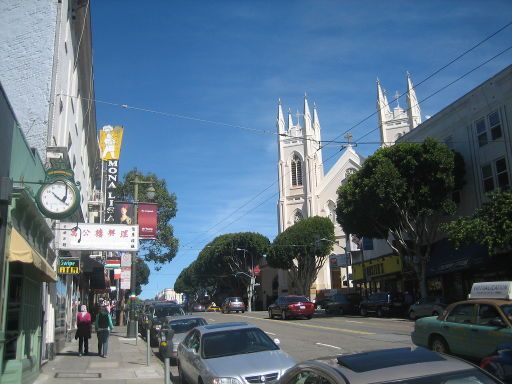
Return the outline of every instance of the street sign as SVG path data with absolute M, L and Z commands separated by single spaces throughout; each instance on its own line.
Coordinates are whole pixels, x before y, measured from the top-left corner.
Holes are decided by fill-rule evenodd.
M 89 223 L 61 223 L 56 233 L 56 248 L 63 250 L 88 250 L 111 251 L 138 251 L 139 247 L 138 226 L 134 225 L 99 224 Z
M 59 274 L 63 274 L 76 275 L 80 274 L 80 259 L 74 258 L 59 258 L 59 262 L 57 270 L 58 275 Z

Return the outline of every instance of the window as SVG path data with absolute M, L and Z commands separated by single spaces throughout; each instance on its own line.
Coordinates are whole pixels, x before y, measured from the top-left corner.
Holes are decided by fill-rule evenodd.
M 481 147 L 487 144 L 488 143 L 486 127 L 485 120 L 482 118 L 476 122 L 476 131 L 478 139 L 479 147 Z
M 488 116 L 489 124 L 491 135 L 492 140 L 496 140 L 502 137 L 502 135 L 500 119 L 498 111 L 495 111 Z
M 447 315 L 446 321 L 450 322 L 459 323 L 466 323 L 470 324 L 473 322 L 473 318 L 474 304 L 462 304 L 455 306 L 448 316 Z
M 489 192 L 493 190 L 494 190 L 494 180 L 492 172 L 492 168 L 490 164 L 489 164 L 482 167 L 482 173 L 484 190 L 485 192 Z
M 509 180 L 507 167 L 506 160 L 504 158 L 496 160 L 495 164 L 496 168 L 497 182 L 499 188 L 504 190 L 509 188 Z
M 294 215 L 294 223 L 296 223 L 302 220 L 303 220 L 303 216 L 301 211 L 299 210 L 297 210 Z
M 494 325 L 490 324 L 492 320 L 503 320 L 498 312 L 493 306 L 481 304 L 479 307 L 477 322 L 478 325 L 490 326 Z
M 336 206 L 334 202 L 333 201 L 329 201 L 327 204 L 327 209 L 329 217 L 329 218 L 334 225 L 336 225 L 337 224 L 336 219 Z
M 348 168 L 345 173 L 345 177 L 347 178 L 348 177 L 356 172 L 356 169 L 354 168 Z
M 298 186 L 302 186 L 302 164 L 301 160 L 297 154 L 295 154 L 292 159 L 291 164 L 291 168 L 292 186 L 294 187 Z
M 482 173 L 483 187 L 485 192 L 491 192 L 497 187 L 503 190 L 509 189 L 510 185 L 507 164 L 505 158 L 501 158 L 494 161 L 494 164 L 487 164 L 481 167 Z

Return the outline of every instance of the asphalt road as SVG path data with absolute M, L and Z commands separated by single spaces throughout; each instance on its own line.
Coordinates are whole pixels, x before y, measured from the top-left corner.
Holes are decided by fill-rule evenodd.
M 326 356 L 389 348 L 413 346 L 410 335 L 414 326 L 414 322 L 404 319 L 363 317 L 359 316 L 327 316 L 322 313 L 317 313 L 311 320 L 297 319 L 283 321 L 279 318 L 269 319 L 267 312 L 246 312 L 242 314 L 200 313 L 194 314 L 204 317 L 210 324 L 237 321 L 247 322 L 257 326 L 266 332 L 271 338 L 280 340 L 280 347 L 297 360 L 297 362 Z M 177 383 L 177 369 L 174 363 L 171 369 L 173 382 Z M 152 349 L 157 353 L 159 349 Z

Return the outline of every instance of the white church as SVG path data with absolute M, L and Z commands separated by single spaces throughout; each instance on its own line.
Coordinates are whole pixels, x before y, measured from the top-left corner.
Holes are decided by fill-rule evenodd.
M 357 246 L 349 240 L 336 220 L 336 212 L 337 189 L 351 173 L 359 169 L 365 160 L 349 143 L 331 168 L 325 173 L 322 155 L 321 136 L 321 126 L 316 105 L 311 109 L 305 95 L 302 116 L 297 114 L 297 122 L 293 121 L 290 110 L 285 118 L 281 101 L 279 100 L 277 115 L 278 145 L 278 174 L 279 198 L 277 206 L 279 234 L 298 221 L 308 217 L 317 216 L 329 217 L 334 222 L 336 241 L 331 257 L 326 261 L 310 291 L 310 297 L 314 298 L 319 290 L 347 287 L 352 287 L 351 274 L 351 267 L 346 265 L 345 250 L 352 253 L 352 263 L 357 264 Z M 420 110 L 409 73 L 407 76 L 407 109 L 400 108 L 397 99 L 395 108 L 390 108 L 385 91 L 377 79 L 377 107 L 382 146 L 391 145 L 400 137 L 421 123 Z M 278 296 L 297 293 L 288 281 L 286 271 L 273 269 L 263 264 L 262 273 L 261 297 L 264 309 L 270 304 L 269 300 Z M 392 252 L 384 240 L 374 240 L 368 247 L 365 242 L 364 252 L 365 260 Z

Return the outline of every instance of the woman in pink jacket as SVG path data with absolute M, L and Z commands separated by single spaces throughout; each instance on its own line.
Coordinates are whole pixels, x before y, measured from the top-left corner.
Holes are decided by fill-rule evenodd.
M 76 336 L 79 340 L 79 357 L 83 354 L 88 355 L 88 341 L 91 337 L 92 322 L 90 313 L 88 313 L 85 305 L 81 305 L 81 311 L 77 315 L 77 331 Z

